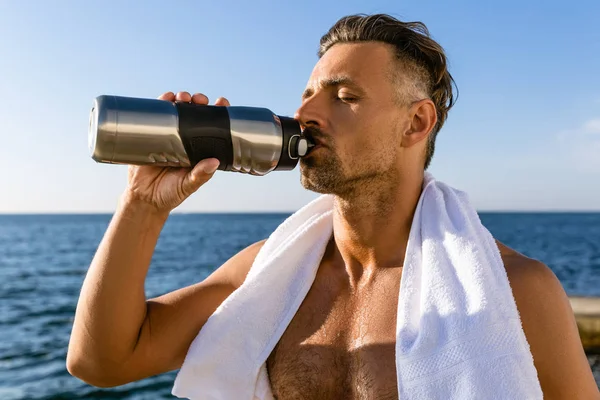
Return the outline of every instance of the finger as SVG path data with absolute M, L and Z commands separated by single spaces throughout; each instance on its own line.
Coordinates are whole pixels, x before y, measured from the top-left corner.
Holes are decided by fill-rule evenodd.
M 196 104 L 198 104 L 207 105 L 209 102 L 209 100 L 207 96 L 201 93 L 195 93 L 192 97 L 192 102 Z
M 159 95 L 158 99 L 163 100 L 172 101 L 175 99 L 175 95 L 174 93 L 169 91 L 164 93 L 160 96 Z
M 191 173 L 193 180 L 198 180 L 196 179 L 205 175 L 212 175 L 220 165 L 220 161 L 215 158 L 209 158 L 200 161 L 193 169 Z
M 183 187 L 184 193 L 188 196 L 194 192 L 211 178 L 218 167 L 220 163 L 218 159 L 214 158 L 208 158 L 200 161 L 186 176 L 183 183 Z
M 189 92 L 178 92 L 176 95 L 176 101 L 186 102 L 190 102 L 192 99 L 192 98 Z
M 215 105 L 222 106 L 230 106 L 230 105 L 229 101 L 225 98 L 224 97 L 220 97 L 215 101 Z

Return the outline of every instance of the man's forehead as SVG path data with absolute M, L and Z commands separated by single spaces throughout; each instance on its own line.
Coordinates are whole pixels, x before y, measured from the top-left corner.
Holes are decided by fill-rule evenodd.
M 309 86 L 319 86 L 328 85 L 336 82 L 339 84 L 358 84 L 365 83 L 372 79 L 377 79 L 387 73 L 390 69 L 391 58 L 389 49 L 382 44 L 371 42 L 364 43 L 352 43 L 336 44 L 325 53 L 314 67 L 308 82 Z

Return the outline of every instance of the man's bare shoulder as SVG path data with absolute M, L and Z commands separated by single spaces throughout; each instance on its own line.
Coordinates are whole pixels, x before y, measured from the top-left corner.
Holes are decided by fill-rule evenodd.
M 500 252 L 520 316 L 524 331 L 532 353 L 545 398 L 556 399 L 570 398 L 575 399 L 599 399 L 600 396 L 582 346 L 574 315 L 567 295 L 553 271 L 541 261 L 528 257 L 497 241 Z
M 528 257 L 496 240 L 505 269 L 514 295 L 520 298 L 524 296 L 529 296 L 534 292 L 536 297 L 543 296 L 548 296 L 562 300 L 568 302 L 568 298 L 565 293 L 560 282 L 552 270 L 544 263 L 536 259 Z M 535 306 L 536 302 L 532 303 L 528 302 L 517 306 L 524 307 Z

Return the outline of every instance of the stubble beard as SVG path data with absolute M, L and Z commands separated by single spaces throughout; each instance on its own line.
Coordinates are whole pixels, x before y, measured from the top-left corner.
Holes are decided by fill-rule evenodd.
M 348 176 L 343 167 L 341 161 L 334 152 L 328 149 L 329 154 L 321 158 L 309 158 L 300 160 L 301 183 L 304 188 L 311 191 L 322 194 L 330 194 L 344 198 L 351 198 L 368 187 L 370 182 L 376 178 L 376 174 L 372 173 L 365 173 L 354 176 Z
M 305 189 L 318 193 L 325 194 L 339 194 L 344 191 L 345 182 L 341 163 L 335 154 L 328 154 L 327 156 L 319 159 L 315 158 L 300 159 L 301 183 Z
M 348 201 L 364 196 L 371 197 L 378 193 L 385 192 L 387 186 L 395 186 L 398 177 L 392 171 L 382 172 L 381 168 L 370 168 L 365 165 L 354 165 L 355 173 L 349 175 L 344 169 L 341 161 L 334 151 L 327 149 L 327 154 L 320 154 L 314 157 L 301 158 L 299 163 L 300 167 L 300 178 L 302 186 L 306 189 L 321 194 L 331 194 Z M 390 165 L 396 164 L 394 154 L 385 154 L 381 157 L 386 159 L 390 158 Z

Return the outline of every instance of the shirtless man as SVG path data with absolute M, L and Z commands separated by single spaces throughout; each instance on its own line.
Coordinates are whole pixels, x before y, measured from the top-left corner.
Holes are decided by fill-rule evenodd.
M 422 24 L 404 23 L 385 16 L 343 18 L 321 41 L 320 58 L 310 77 L 295 117 L 321 145 L 301 161 L 302 185 L 311 191 L 335 194 L 334 233 L 319 268 L 314 284 L 266 363 L 274 394 L 281 399 L 397 399 L 394 351 L 397 299 L 406 244 L 424 173 L 432 158 L 435 138 L 453 102 L 451 80 L 442 48 L 428 37 Z M 69 373 L 98 387 L 112 387 L 180 368 L 192 340 L 221 302 L 242 284 L 263 240 L 242 250 L 200 283 L 151 299 L 145 299 L 144 282 L 159 234 L 171 211 L 211 178 L 217 165 L 213 158 L 200 162 L 193 170 L 130 166 L 129 183 L 86 276 L 78 304 L 67 359 Z M 600 397 L 584 353 L 569 301 L 559 281 L 547 266 L 498 243 L 546 399 L 595 399 Z M 201 94 L 167 92 L 160 99 L 208 104 L 208 99 Z M 218 98 L 215 105 L 230 105 L 226 98 Z

